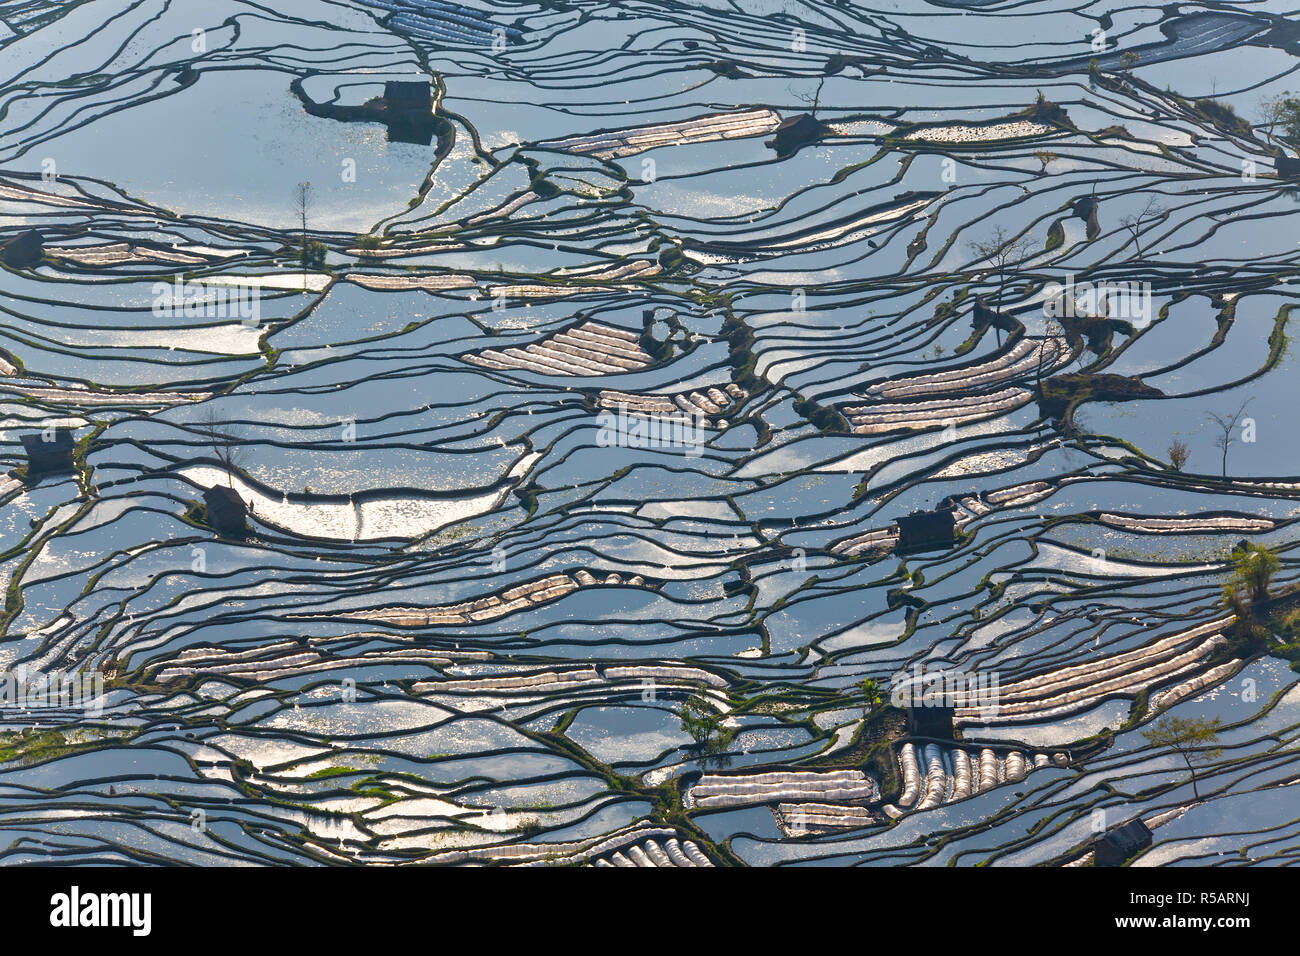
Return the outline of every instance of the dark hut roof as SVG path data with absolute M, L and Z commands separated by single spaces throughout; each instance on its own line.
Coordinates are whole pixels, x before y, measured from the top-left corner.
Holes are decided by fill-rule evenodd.
M 73 455 L 75 443 L 72 430 L 67 428 L 55 428 L 52 435 L 48 437 L 45 431 L 25 434 L 20 437 L 27 459 L 27 475 L 31 477 L 74 470 L 75 466 Z
M 0 256 L 6 264 L 13 268 L 29 268 L 39 263 L 43 254 L 43 243 L 40 234 L 34 230 L 29 230 L 20 234 L 4 246 Z
M 955 710 L 952 706 L 942 705 L 914 705 L 907 707 L 907 727 L 910 735 L 946 739 L 953 739 L 953 721 Z M 924 684 L 912 688 L 912 693 L 918 696 L 923 696 L 925 691 Z
M 783 130 L 811 132 L 820 129 L 820 125 L 809 113 L 802 113 L 797 116 L 788 118 L 784 120 L 778 125 L 777 130 L 779 132 Z
M 1092 195 L 1074 200 L 1071 205 L 1072 213 L 1077 217 L 1084 220 L 1088 219 L 1098 208 L 1098 202 Z
M 384 99 L 390 101 L 398 101 L 404 105 L 418 103 L 427 104 L 432 102 L 431 84 L 427 81 L 387 81 L 385 85 Z
M 933 548 L 950 547 L 956 540 L 954 515 L 947 506 L 933 511 L 915 511 L 910 515 L 898 517 L 899 541 L 896 550 L 903 552 L 927 550 Z
M 246 508 L 244 501 L 234 489 L 226 486 L 214 486 L 204 490 L 204 497 L 205 503 L 210 509 L 214 507 L 223 508 L 234 508 L 241 512 Z
M 1123 824 L 1110 829 L 1096 839 L 1094 843 L 1095 862 L 1100 865 L 1119 865 L 1152 844 L 1152 833 L 1140 818 L 1135 818 Z
M 1274 160 L 1277 173 L 1280 178 L 1285 178 L 1290 179 L 1300 177 L 1300 159 L 1284 156 L 1276 156 Z
M 993 324 L 998 320 L 999 314 L 997 311 L 989 306 L 984 296 L 977 296 L 973 307 L 972 316 L 973 323 L 977 325 L 984 324 Z
M 932 511 L 914 511 L 910 515 L 898 517 L 898 524 L 902 533 L 922 536 L 943 535 L 950 535 L 955 525 L 955 521 L 952 511 L 948 509 L 939 509 Z
M 825 133 L 825 127 L 810 114 L 805 113 L 783 120 L 776 130 L 773 138 L 766 144 L 782 156 L 793 152 L 801 146 L 815 141 Z
M 74 445 L 72 429 L 62 428 L 55 428 L 53 437 L 47 440 L 43 432 L 31 433 L 22 435 L 20 439 L 28 456 L 56 453 L 66 453 L 71 451 Z
M 222 486 L 214 486 L 204 491 L 204 500 L 207 510 L 209 524 L 222 533 L 242 532 L 246 528 L 247 507 L 244 501 L 233 488 Z

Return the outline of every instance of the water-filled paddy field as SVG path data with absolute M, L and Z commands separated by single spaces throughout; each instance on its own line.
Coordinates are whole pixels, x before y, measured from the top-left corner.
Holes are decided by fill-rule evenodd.
M 1130 866 L 1286 865 L 1300 852 L 1300 689 L 1300 429 L 1296 428 L 1300 181 L 1300 20 L 1280 4 L 915 0 L 866 6 L 845 2 L 374 0 L 10 2 L 0 11 L 0 864 L 589 864 L 599 866 L 1089 866 L 1098 832 L 1140 819 L 1152 836 Z M 924 674 L 950 688 L 939 700 L 906 696 Z

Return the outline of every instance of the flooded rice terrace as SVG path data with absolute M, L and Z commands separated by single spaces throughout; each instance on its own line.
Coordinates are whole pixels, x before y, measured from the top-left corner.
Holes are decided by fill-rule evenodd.
M 0 558 L 0 863 L 788 865 L 1103 865 L 1278 865 L 1300 854 L 1300 757 L 1297 360 L 1290 342 L 1300 274 L 1300 19 L 1278 2 L 1146 4 L 1049 0 L 634 0 L 284 0 L 274 8 L 242 0 L 0 1 Z

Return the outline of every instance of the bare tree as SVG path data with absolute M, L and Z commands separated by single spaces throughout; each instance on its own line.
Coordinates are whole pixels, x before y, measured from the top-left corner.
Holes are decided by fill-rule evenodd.
M 242 442 L 230 427 L 228 422 L 221 419 L 213 409 L 208 409 L 198 423 L 198 430 L 212 450 L 214 456 L 226 472 L 228 487 L 233 487 L 233 476 L 236 471 L 243 471 L 246 450 Z
M 1274 97 L 1261 100 L 1260 107 L 1263 120 L 1267 125 L 1267 136 L 1273 138 L 1275 129 L 1279 124 L 1284 128 L 1280 140 L 1295 149 L 1300 149 L 1300 100 L 1290 95 L 1290 91 L 1286 91 Z
M 1280 95 L 1275 97 L 1264 97 L 1259 102 L 1259 108 L 1262 122 L 1267 124 L 1266 135 L 1272 137 L 1277 124 L 1284 122 L 1285 117 L 1284 96 Z
M 987 240 L 972 240 L 967 242 L 968 250 L 980 261 L 988 261 L 997 274 L 998 282 L 995 310 L 1000 312 L 1007 274 L 1010 268 L 1028 258 L 1032 251 L 1033 245 L 1028 235 L 1023 235 L 1017 238 L 1011 238 L 1002 227 L 998 225 Z M 1000 328 L 997 328 L 997 342 L 1001 345 Z
M 813 119 L 816 119 L 816 115 L 818 110 L 820 97 L 826 77 L 824 76 L 819 79 L 814 93 L 810 94 L 797 91 L 791 87 L 786 88 L 792 95 L 807 106 Z
M 314 201 L 314 190 L 311 183 L 308 181 L 300 183 L 295 187 L 294 204 L 299 216 L 301 227 L 301 244 L 300 259 L 303 270 L 303 290 L 307 292 L 308 284 L 306 273 L 312 269 L 324 267 L 325 246 L 308 239 L 308 217 Z
M 1187 445 L 1180 440 L 1175 439 L 1169 447 L 1168 452 L 1169 458 L 1172 465 L 1175 470 L 1181 472 L 1189 457 L 1189 450 Z
M 1200 800 L 1197 784 L 1197 763 L 1209 763 L 1222 755 L 1218 734 L 1222 724 L 1219 718 L 1196 717 L 1180 718 L 1167 715 L 1141 734 L 1152 747 L 1167 747 L 1181 757 L 1188 767 L 1195 797 Z
M 1121 219 L 1121 225 L 1131 232 L 1139 258 L 1144 255 L 1141 244 L 1141 235 L 1144 223 L 1152 222 L 1163 217 L 1167 213 L 1165 208 L 1155 197 L 1151 196 L 1141 212 L 1134 216 L 1128 216 Z
M 1043 338 L 1038 349 L 1036 375 L 1036 383 L 1041 395 L 1044 368 L 1049 368 L 1055 361 L 1058 351 L 1058 343 L 1065 341 L 1065 332 L 1062 326 L 1052 318 L 1047 318 L 1044 325 Z
M 1226 478 L 1226 469 L 1229 447 L 1235 440 L 1232 434 L 1233 430 L 1237 427 L 1244 412 L 1251 399 L 1246 399 L 1232 415 L 1222 415 L 1211 412 L 1207 413 L 1207 420 L 1213 423 L 1221 433 L 1215 436 L 1215 446 L 1222 450 L 1222 477 Z
M 308 181 L 299 183 L 295 188 L 294 195 L 294 204 L 299 216 L 301 224 L 301 245 L 305 251 L 307 244 L 308 218 L 314 198 L 314 191 L 311 183 Z

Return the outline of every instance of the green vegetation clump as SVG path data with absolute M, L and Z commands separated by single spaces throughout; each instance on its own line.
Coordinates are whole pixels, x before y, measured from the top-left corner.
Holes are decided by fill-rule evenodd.
M 1112 374 L 1071 373 L 1056 376 L 1042 381 L 1039 392 L 1039 405 L 1044 414 L 1050 417 L 1063 420 L 1069 417 L 1078 406 L 1088 401 L 1121 401 L 1163 397 L 1163 392 L 1137 378 Z
M 823 433 L 836 434 L 842 434 L 849 431 L 848 425 L 838 413 L 831 409 L 808 400 L 796 400 L 792 406 L 795 412 L 806 419 Z
M 5 732 L 0 734 L 0 764 L 15 761 L 23 763 L 33 763 L 59 755 L 71 745 L 60 730 L 43 731 Z
M 672 271 L 681 267 L 686 264 L 686 259 L 680 247 L 674 244 L 667 244 L 659 251 L 658 262 L 665 271 Z
M 722 728 L 720 715 L 709 700 L 699 696 L 693 696 L 684 702 L 680 710 L 680 725 L 682 730 L 691 736 L 695 749 L 705 756 L 715 754 L 726 748 L 731 736 Z
M 530 182 L 530 188 L 541 200 L 550 199 L 560 194 L 561 190 L 557 185 L 543 177 L 539 177 Z
M 1069 126 L 1070 122 L 1066 110 L 1058 104 L 1048 100 L 1040 89 L 1037 94 L 1034 104 L 1022 111 L 1021 115 L 1026 116 L 1038 121 L 1060 125 Z
M 728 359 L 732 369 L 732 380 L 751 395 L 760 391 L 764 383 L 754 373 L 756 358 L 752 349 L 755 342 L 755 337 L 752 331 L 744 321 L 732 315 L 728 315 L 721 326 L 721 334 L 728 340 Z
M 1142 735 L 1152 747 L 1171 749 L 1184 760 L 1190 773 L 1194 796 L 1199 800 L 1196 765 L 1216 759 L 1223 752 L 1218 745 L 1218 732 L 1221 726 L 1220 719 L 1196 718 L 1181 718 L 1166 716 L 1146 730 L 1142 731 Z
M 1268 125 L 1268 131 L 1271 136 L 1277 126 L 1281 126 L 1280 140 L 1295 148 L 1300 150 L 1300 99 L 1290 96 L 1289 91 L 1263 103 L 1264 120 Z
M 314 240 L 309 240 L 301 247 L 300 258 L 301 266 L 306 270 L 319 270 L 324 268 L 327 249 L 322 243 Z
M 1272 579 L 1281 568 L 1280 560 L 1272 550 L 1259 544 L 1246 543 L 1234 550 L 1230 558 L 1232 569 L 1230 577 L 1224 589 L 1226 604 L 1239 614 L 1248 614 L 1251 608 L 1267 600 Z
M 1215 126 L 1227 132 L 1249 137 L 1253 129 L 1249 122 L 1237 115 L 1234 108 L 1229 104 L 1210 98 L 1204 98 L 1193 101 L 1193 107 L 1212 122 Z
M 1292 661 L 1300 659 L 1296 638 L 1300 637 L 1300 593 L 1294 590 L 1275 596 L 1270 593 L 1273 579 L 1281 568 L 1280 559 L 1272 549 L 1255 543 L 1243 542 L 1234 548 L 1229 558 L 1231 570 L 1223 586 L 1223 603 L 1237 618 L 1223 633 L 1230 644 L 1221 650 L 1220 657 L 1249 657 L 1261 653 L 1271 653 Z M 1282 639 L 1280 645 L 1274 635 Z
M 1288 644 L 1283 646 L 1293 646 L 1300 647 L 1300 612 L 1300 608 L 1292 608 L 1279 615 L 1276 622 L 1279 635 L 1288 640 Z M 1292 656 L 1293 660 L 1298 658 Z
M 1048 231 L 1044 247 L 1045 251 L 1053 251 L 1061 246 L 1064 242 L 1065 236 L 1064 223 L 1062 219 L 1058 219 L 1053 222 Z
M 309 774 L 307 779 L 324 779 L 352 774 L 358 772 L 355 768 L 338 766 L 333 766 L 320 769 Z

